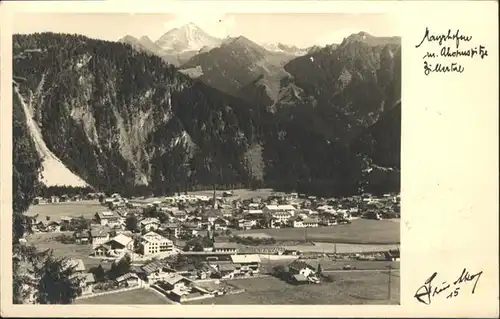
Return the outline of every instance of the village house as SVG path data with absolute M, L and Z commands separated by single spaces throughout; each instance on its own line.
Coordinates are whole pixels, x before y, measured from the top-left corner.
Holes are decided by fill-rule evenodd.
M 379 213 L 374 211 L 367 211 L 369 212 L 365 212 L 362 217 L 366 219 L 369 219 L 378 220 L 382 219 Z
M 175 238 L 180 238 L 182 230 L 181 229 L 181 225 L 178 223 L 164 223 L 166 224 L 162 224 L 159 229 L 163 231 L 165 231 L 169 233 L 171 237 L 170 238 L 174 237 Z
M 171 217 L 170 215 L 171 207 L 167 206 L 161 206 L 156 209 L 156 210 L 161 213 L 165 214 L 169 217 Z
M 292 205 L 266 205 L 265 207 L 264 205 L 263 212 L 265 213 L 269 213 L 272 215 L 274 215 L 276 213 L 288 213 L 293 216 L 296 210 L 296 208 Z
M 112 227 L 119 226 L 120 222 L 119 221 L 120 217 L 116 212 L 110 211 L 107 211 L 103 212 L 99 212 L 95 214 L 95 218 L 96 222 L 102 226 L 107 226 Z
M 256 220 L 239 219 L 237 224 L 237 228 L 243 230 L 247 230 L 252 229 L 252 227 L 256 226 L 257 222 Z
M 237 254 L 238 250 L 238 245 L 234 243 L 219 242 L 215 242 L 213 245 L 213 252 L 220 253 L 228 253 Z
M 259 209 L 246 209 L 248 210 L 243 210 L 243 215 L 247 217 L 247 218 L 251 218 L 255 217 L 256 218 L 260 218 L 263 214 L 263 210 Z
M 174 247 L 172 241 L 154 232 L 150 232 L 140 237 L 141 239 L 139 246 L 140 252 L 145 256 L 160 254 L 172 253 Z
M 222 279 L 231 279 L 235 277 L 237 271 L 237 267 L 240 265 L 236 265 L 231 262 L 225 261 L 218 261 L 216 262 L 211 262 L 209 266 L 213 267 L 220 277 Z
M 33 200 L 33 204 L 36 205 L 47 204 L 47 200 L 45 198 L 41 197 L 35 197 Z
M 165 261 L 153 261 L 141 267 L 141 269 L 144 273 L 145 277 L 149 284 L 153 284 L 158 281 L 160 281 L 174 273 L 176 271 Z
M 194 237 L 198 236 L 199 233 L 198 228 L 199 230 L 198 224 L 194 223 L 185 223 L 180 226 L 180 232 L 179 237 L 186 237 L 184 236 L 190 237 Z
M 93 292 L 93 287 L 96 282 L 95 278 L 93 273 L 77 273 L 79 274 L 75 274 L 72 276 L 77 276 L 80 280 L 80 287 L 82 291 L 82 295 L 86 295 L 94 293 Z
M 82 290 L 82 295 L 90 294 L 94 290 L 92 290 L 95 280 L 93 273 L 87 273 L 82 259 L 70 259 L 66 261 L 65 267 L 72 268 L 73 272 L 70 278 L 77 278 L 79 282 L 80 287 Z
M 28 217 L 32 219 L 31 220 L 32 231 L 35 232 L 41 232 L 45 231 L 46 223 L 46 221 L 33 217 Z
M 140 279 L 138 275 L 132 272 L 129 272 L 115 279 L 119 287 L 131 287 L 142 286 L 144 282 Z
M 194 224 L 199 229 L 201 229 L 203 225 L 203 218 L 199 216 L 189 216 L 187 220 L 190 223 Z
M 338 223 L 337 218 L 335 215 L 327 213 L 323 213 L 321 214 L 320 215 L 320 221 L 321 225 L 327 226 L 331 226 L 339 224 Z
M 55 221 L 49 221 L 45 223 L 45 231 L 50 232 L 59 232 L 61 229 L 61 225 L 59 222 Z
M 109 240 L 105 243 L 95 248 L 94 251 L 95 256 L 107 256 L 118 257 L 122 254 L 127 251 L 133 251 L 134 247 L 134 239 L 127 236 L 123 234 L 119 234 Z
M 333 206 L 327 205 L 321 205 L 322 206 L 318 206 L 316 209 L 320 214 L 323 213 L 337 214 L 335 213 L 337 212 L 336 210 Z
M 84 263 L 82 259 L 68 259 L 66 263 L 66 267 L 70 268 L 70 267 L 72 268 L 74 273 L 81 273 L 79 274 L 85 273 L 85 267 Z
M 179 210 L 171 212 L 172 217 L 176 219 L 181 222 L 185 222 L 186 221 L 188 216 L 186 212 L 183 210 Z
M 206 212 L 205 213 L 203 216 L 203 221 L 207 222 L 211 224 L 218 218 L 219 218 L 223 215 L 217 210 L 210 210 Z
M 91 238 L 90 233 L 87 231 L 76 231 L 74 234 L 75 242 L 79 244 L 87 244 L 90 242 Z
M 246 254 L 244 255 L 231 255 L 231 261 L 236 267 L 237 272 L 241 275 L 253 275 L 259 273 L 261 261 L 259 255 L 255 254 Z
M 203 298 L 203 296 L 207 291 L 197 286 L 189 279 L 184 277 L 177 274 L 173 274 L 162 281 L 158 283 L 159 287 L 167 292 L 168 296 L 172 299 L 179 302 L 198 299 Z
M 220 217 L 216 219 L 215 219 L 213 223 L 214 229 L 217 230 L 227 230 L 230 223 L 225 219 Z
M 141 230 L 143 230 L 147 231 L 147 232 L 156 230 L 158 229 L 160 225 L 160 221 L 156 218 L 145 218 L 139 222 L 139 226 Z
M 172 205 L 176 204 L 176 198 L 174 197 L 166 197 L 163 199 L 163 203 L 164 203 L 168 205 Z
M 313 218 L 293 218 L 291 224 L 294 228 L 305 228 L 318 227 L 318 225 L 319 221 L 317 219 Z
M 351 215 L 349 210 L 347 209 L 338 209 L 337 211 L 337 215 L 342 219 L 349 220 L 351 219 Z
M 319 220 L 316 218 L 304 218 L 302 222 L 304 227 L 307 228 L 314 228 L 319 226 Z
M 191 263 L 182 263 L 184 264 L 176 265 L 175 268 L 175 272 L 180 275 L 190 279 L 197 279 L 197 269 L 195 265 Z
M 309 264 L 302 260 L 294 260 L 293 262 L 288 265 L 288 269 L 290 273 L 290 274 L 295 275 L 299 274 L 302 275 L 307 278 L 308 277 L 314 274 L 315 274 L 315 268 Z
M 74 217 L 62 216 L 60 219 L 60 224 L 63 225 L 63 224 L 67 226 L 68 225 L 72 222 L 73 218 Z
M 50 196 L 48 202 L 51 203 L 59 203 L 60 200 L 58 196 Z
M 386 260 L 395 261 L 399 261 L 400 259 L 400 253 L 399 249 L 395 250 L 390 250 L 386 252 L 385 252 L 384 256 L 385 255 Z
M 222 212 L 222 217 L 228 219 L 226 218 L 231 218 L 233 217 L 233 213 L 232 209 L 223 209 Z
M 293 216 L 292 214 L 288 212 L 283 212 L 280 211 L 272 213 L 271 228 L 278 228 L 282 225 L 286 225 Z
M 116 198 L 106 204 L 111 209 L 123 208 L 127 207 L 128 201 L 128 200 L 120 198 Z
M 92 244 L 92 248 L 94 249 L 101 245 L 105 243 L 110 239 L 110 234 L 109 236 L 110 229 L 106 228 L 94 228 L 90 230 L 90 240 Z

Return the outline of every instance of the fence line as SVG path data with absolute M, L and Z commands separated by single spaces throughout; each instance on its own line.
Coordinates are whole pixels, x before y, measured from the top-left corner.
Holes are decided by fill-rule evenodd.
M 106 295 L 116 293 L 134 290 L 143 288 L 147 288 L 146 287 L 141 285 L 137 285 L 137 286 L 112 290 L 97 293 L 93 293 L 85 295 L 80 296 L 74 299 L 78 300 L 81 299 L 85 299 L 94 297 Z

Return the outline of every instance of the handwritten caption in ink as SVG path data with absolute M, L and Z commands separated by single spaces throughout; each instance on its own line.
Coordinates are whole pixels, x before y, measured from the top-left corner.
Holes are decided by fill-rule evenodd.
M 474 45 L 472 36 L 461 34 L 459 29 L 453 32 L 450 28 L 446 33 L 439 34 L 431 32 L 427 26 L 425 32 L 419 44 L 415 45 L 415 49 L 421 47 L 424 42 L 426 42 L 439 46 L 435 51 L 427 51 L 423 57 L 423 69 L 425 75 L 429 75 L 432 73 L 462 73 L 465 71 L 465 67 L 459 62 L 459 58 L 466 57 L 473 59 L 483 59 L 488 55 L 488 51 L 484 45 Z

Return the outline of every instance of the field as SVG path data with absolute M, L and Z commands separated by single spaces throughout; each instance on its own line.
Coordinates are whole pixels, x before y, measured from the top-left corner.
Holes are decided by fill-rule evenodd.
M 231 191 L 233 191 L 233 197 L 229 197 L 232 198 L 239 198 L 242 200 L 249 199 L 253 197 L 259 197 L 257 196 L 264 198 L 264 199 L 270 196 L 274 191 L 275 190 L 269 189 L 259 189 L 255 190 L 247 189 L 236 189 Z M 189 192 L 189 194 L 196 195 L 214 196 L 213 195 L 213 191 L 211 190 L 207 190 L 205 191 Z M 216 196 L 222 196 L 222 195 L 224 191 L 220 190 L 221 191 L 216 191 Z
M 128 305 L 141 304 L 173 304 L 165 297 L 160 296 L 159 294 L 150 290 L 144 289 L 137 289 L 134 290 L 100 296 L 93 297 L 85 299 L 80 299 L 75 301 L 74 304 L 124 304 Z
M 255 233 L 264 233 L 273 237 L 277 240 L 284 241 L 294 241 L 307 239 L 309 241 L 332 242 L 338 243 L 361 244 L 395 244 L 400 242 L 400 224 L 399 220 L 379 220 L 357 219 L 350 224 L 339 225 L 327 227 L 309 228 L 292 228 L 270 229 L 260 229 L 240 231 L 235 231 L 235 234 L 244 235 Z
M 55 240 L 54 238 L 63 234 L 72 235 L 72 232 L 61 232 L 59 233 L 35 233 L 27 236 L 27 242 L 36 246 L 38 250 L 43 251 L 43 250 L 52 249 L 55 256 L 69 258 L 82 259 L 87 270 L 92 267 L 101 264 L 104 269 L 110 268 L 111 264 L 102 262 L 98 259 L 90 258 L 89 255 L 92 251 L 92 245 L 68 244 L 64 244 Z
M 274 191 L 271 189 L 260 189 L 256 190 L 244 189 L 237 189 L 233 191 L 233 196 L 227 198 L 232 199 L 241 198 L 239 199 L 243 200 L 259 196 L 263 198 L 266 198 L 271 195 Z M 144 199 L 133 199 L 129 202 L 140 203 L 147 203 L 152 202 L 156 200 L 163 200 L 165 197 L 152 197 Z M 205 190 L 203 191 L 196 191 L 188 192 L 189 195 L 201 195 L 213 197 L 213 190 Z M 223 196 L 223 190 L 216 190 L 216 196 L 221 197 Z
M 382 270 L 387 269 L 390 265 L 394 271 L 400 269 L 400 262 L 398 261 L 394 262 L 390 261 L 374 261 L 352 260 L 334 260 L 327 258 L 321 258 L 312 260 L 304 259 L 305 262 L 316 268 L 320 264 L 324 272 L 330 271 L 335 272 L 342 271 L 343 267 L 347 265 L 353 266 L 358 270 Z M 267 272 L 271 272 L 273 267 L 280 265 L 285 265 L 289 264 L 292 260 L 284 260 L 268 261 L 263 258 L 262 263 L 263 271 Z
M 70 202 L 58 203 L 54 203 L 38 205 L 31 205 L 26 215 L 31 216 L 39 215 L 39 219 L 45 220 L 45 216 L 50 216 L 51 220 L 60 220 L 60 218 L 64 216 L 69 217 L 78 217 L 83 216 L 90 219 L 98 212 L 107 210 L 106 207 L 101 205 L 98 201 L 89 201 Z
M 369 271 L 363 272 L 345 272 L 333 274 L 334 282 L 316 285 L 312 284 L 293 286 L 273 277 L 233 280 L 229 283 L 246 290 L 244 294 L 228 295 L 211 299 L 194 301 L 189 304 L 233 304 L 237 305 L 252 304 L 267 304 L 280 305 L 291 304 L 298 305 L 302 304 L 333 305 L 362 304 L 388 304 L 389 287 L 388 282 L 389 278 L 387 272 Z M 400 304 L 400 284 L 399 271 L 393 271 L 391 278 L 391 293 L 390 304 Z

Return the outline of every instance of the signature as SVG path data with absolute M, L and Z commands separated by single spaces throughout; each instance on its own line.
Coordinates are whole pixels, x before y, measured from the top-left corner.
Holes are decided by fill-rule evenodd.
M 429 42 L 437 42 L 440 46 L 445 42 L 449 40 L 451 41 L 455 41 L 456 48 L 459 48 L 460 44 L 460 41 L 468 42 L 472 40 L 472 36 L 465 36 L 460 34 L 460 30 L 458 28 L 455 33 L 452 33 L 451 29 L 450 28 L 446 34 L 431 34 L 428 27 L 427 26 L 423 37 L 420 43 L 414 47 L 419 48 L 426 40 Z
M 473 282 L 474 284 L 471 293 L 474 294 L 479 280 L 484 271 L 477 272 L 479 273 L 471 274 L 465 267 L 460 276 L 454 281 L 450 283 L 446 281 L 439 282 L 436 278 L 439 273 L 435 272 L 425 281 L 423 285 L 418 288 L 414 296 L 418 301 L 427 305 L 431 304 L 432 298 L 439 295 L 446 295 L 445 299 L 449 299 L 458 296 L 461 288 L 461 284 L 469 282 Z

